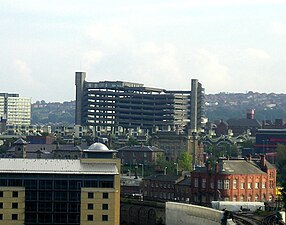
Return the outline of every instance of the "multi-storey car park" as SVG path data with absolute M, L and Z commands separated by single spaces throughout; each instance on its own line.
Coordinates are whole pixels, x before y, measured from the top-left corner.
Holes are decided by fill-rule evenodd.
M 76 72 L 75 76 L 76 94 L 76 125 L 93 126 L 97 134 L 111 133 L 116 134 L 120 132 L 126 133 L 132 130 L 141 130 L 145 132 L 159 130 L 175 130 L 182 131 L 189 126 L 193 131 L 202 128 L 202 120 L 204 116 L 204 90 L 198 80 L 192 78 L 191 85 L 192 90 L 182 91 L 183 90 L 173 91 L 158 88 L 146 87 L 142 84 L 129 82 L 117 81 L 108 81 L 90 82 L 86 81 L 86 72 Z

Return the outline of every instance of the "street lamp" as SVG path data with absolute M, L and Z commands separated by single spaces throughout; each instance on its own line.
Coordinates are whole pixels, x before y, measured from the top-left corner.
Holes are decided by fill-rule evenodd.
M 144 176 L 144 164 L 139 164 L 139 166 L 142 166 L 142 180 Z

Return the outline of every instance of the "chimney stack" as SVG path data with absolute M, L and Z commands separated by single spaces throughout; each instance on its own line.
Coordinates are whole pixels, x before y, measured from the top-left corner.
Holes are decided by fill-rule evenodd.
M 215 173 L 218 174 L 219 172 L 219 164 L 220 163 L 216 162 L 215 167 Z

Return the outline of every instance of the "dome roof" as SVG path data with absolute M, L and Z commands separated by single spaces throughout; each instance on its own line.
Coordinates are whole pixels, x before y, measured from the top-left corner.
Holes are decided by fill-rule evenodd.
M 88 149 L 88 150 L 97 151 L 109 151 L 108 147 L 105 145 L 101 143 L 97 143 L 99 142 L 92 144 Z

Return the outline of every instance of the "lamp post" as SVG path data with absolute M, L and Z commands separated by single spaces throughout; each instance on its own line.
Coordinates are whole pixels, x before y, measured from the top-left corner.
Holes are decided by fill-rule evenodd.
M 144 177 L 144 164 L 139 164 L 139 166 L 142 166 L 142 180 Z

